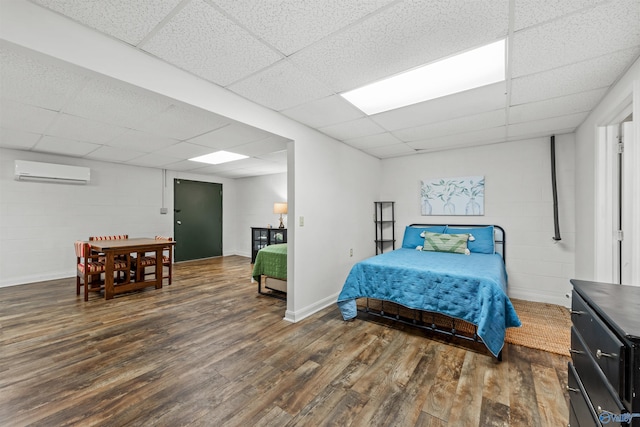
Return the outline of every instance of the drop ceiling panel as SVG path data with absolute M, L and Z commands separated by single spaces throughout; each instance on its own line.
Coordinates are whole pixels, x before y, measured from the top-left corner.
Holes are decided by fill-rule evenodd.
M 43 133 L 53 122 L 58 114 L 54 111 L 5 99 L 0 99 L 0 126 L 11 129 L 15 129 L 35 133 Z
M 394 145 L 389 145 L 363 150 L 375 157 L 382 158 L 380 159 L 386 158 L 402 156 L 413 154 L 415 154 L 415 150 L 406 144 L 403 143 Z
M 91 119 L 97 121 L 105 122 L 122 127 L 134 127 L 138 123 L 169 108 L 171 104 L 170 100 L 124 83 L 118 83 L 114 80 L 109 80 L 105 78 L 94 78 L 61 110 L 66 113 Z
M 178 144 L 181 141 L 171 138 L 158 136 L 136 130 L 131 129 L 108 142 L 107 145 L 116 148 L 126 148 L 145 153 L 149 153 Z
M 322 127 L 354 119 L 364 117 L 364 113 L 338 95 L 334 95 L 317 100 L 289 109 L 282 111 L 283 114 L 295 120 L 315 128 Z
M 180 105 L 173 105 L 169 108 L 135 125 L 138 130 L 181 140 L 185 140 L 222 127 L 232 122 L 232 120 L 222 116 L 196 108 L 179 104 Z
M 604 55 L 613 51 L 625 49 L 640 45 L 640 2 L 636 0 L 622 0 L 608 3 L 569 16 L 565 19 L 555 21 L 515 33 L 513 38 L 512 61 L 513 77 L 523 76 Z
M 571 114 L 590 111 L 602 98 L 606 92 L 606 88 L 603 88 L 561 97 L 548 99 L 541 101 L 518 105 L 510 107 L 509 112 L 509 123 L 513 124 Z
M 574 131 L 576 127 L 582 123 L 587 116 L 589 112 L 583 112 L 569 115 L 539 120 L 531 121 L 523 123 L 510 125 L 508 127 L 508 137 L 546 134 L 550 135 L 556 133 L 566 133 L 568 129 L 570 132 Z
M 231 90 L 269 108 L 279 111 L 321 98 L 329 96 L 333 93 L 323 86 L 315 78 L 299 69 L 288 60 L 283 60 L 243 80 L 228 87 Z
M 383 128 L 368 117 L 363 117 L 354 120 L 343 122 L 337 124 L 319 128 L 320 131 L 339 140 L 346 140 L 375 134 L 384 132 Z
M 189 142 L 203 146 L 210 147 L 208 152 L 212 152 L 211 148 L 216 149 L 223 149 L 240 145 L 259 140 L 269 138 L 271 134 L 262 130 L 238 123 L 234 123 L 199 136 L 195 138 L 190 139 Z
M 0 127 L 0 147 L 4 148 L 28 150 L 34 147 L 42 135 L 28 132 Z
M 83 86 L 86 79 L 85 74 L 77 69 L 62 66 L 56 61 L 42 57 L 35 60 L 31 51 L 16 46 L 10 43 L 0 40 L 0 61 L 2 68 L 0 75 L 0 85 L 2 92 L 2 98 L 57 111 L 61 109 L 70 96 Z
M 202 168 L 207 165 L 203 164 L 205 163 L 200 163 L 187 160 L 166 164 L 164 168 L 176 171 L 195 171 Z
M 211 153 L 212 151 L 210 147 L 206 147 L 201 145 L 192 144 L 187 142 L 182 142 L 175 144 L 159 150 L 155 150 L 154 152 L 161 156 L 172 157 L 175 163 L 175 159 L 187 159 Z
M 192 0 L 143 44 L 142 49 L 170 63 L 220 85 L 225 86 L 265 67 L 279 60 L 282 56 L 252 36 L 248 32 L 202 0 Z
M 515 0 L 514 27 L 516 31 L 526 27 L 542 23 L 582 9 L 593 7 L 603 3 L 611 2 L 611 0 L 561 0 L 551 1 L 529 0 Z
M 506 106 L 506 84 L 502 82 L 425 102 L 371 116 L 373 120 L 387 130 L 393 131 L 422 125 L 496 110 Z
M 128 43 L 134 45 L 138 44 L 181 0 L 165 0 L 161 1 L 145 0 L 114 0 L 92 1 L 88 2 L 83 0 L 32 0 L 33 2 L 58 12 L 90 27 L 123 40 Z
M 125 162 L 142 156 L 147 153 L 137 151 L 127 148 L 118 148 L 106 146 L 103 146 L 85 156 L 87 158 L 104 161 L 113 162 Z
M 640 49 L 633 48 L 581 62 L 557 68 L 546 72 L 534 74 L 519 78 L 513 79 L 511 101 L 514 105 L 543 100 L 606 87 L 610 85 L 622 73 L 632 60 L 636 58 Z
M 176 163 L 177 158 L 173 156 L 168 156 L 163 154 L 155 153 L 150 153 L 152 154 L 147 154 L 140 157 L 137 157 L 125 163 L 128 164 L 147 167 L 159 168 L 163 168 L 167 165 Z
M 43 136 L 33 149 L 41 152 L 65 155 L 73 157 L 83 157 L 101 147 L 99 145 L 86 142 L 76 141 L 64 138 L 49 136 Z
M 465 133 L 445 136 L 406 143 L 412 148 L 420 150 L 429 150 L 455 148 L 478 145 L 493 142 L 497 142 L 505 139 L 506 133 L 506 125 L 499 127 L 486 129 Z
M 288 140 L 284 138 L 274 136 L 265 139 L 240 145 L 234 146 L 232 150 L 233 152 L 253 157 L 260 157 L 269 153 L 282 151 L 286 151 Z
M 471 115 L 451 120 L 434 123 L 427 125 L 395 131 L 392 133 L 401 140 L 407 142 L 428 139 L 443 136 L 469 132 L 471 131 L 497 127 L 506 125 L 506 110 L 503 108 L 501 109 L 475 115 Z
M 371 148 L 375 148 L 383 146 L 397 145 L 403 142 L 391 134 L 387 132 L 379 134 L 366 136 L 347 140 L 343 141 L 349 145 L 356 148 L 366 150 Z
M 46 132 L 49 135 L 70 139 L 90 142 L 98 144 L 105 143 L 125 133 L 128 129 L 76 116 L 62 113 L 57 116 L 55 121 Z
M 239 21 L 248 29 L 285 54 L 289 55 L 364 17 L 377 9 L 395 0 L 346 1 L 342 0 L 292 0 L 276 1 L 234 0 L 213 0 L 216 4 Z
M 455 0 L 446 2 L 398 2 L 344 30 L 336 33 L 291 56 L 291 60 L 326 83 L 337 92 L 348 90 L 464 50 L 479 46 L 506 36 L 508 20 L 508 2 Z

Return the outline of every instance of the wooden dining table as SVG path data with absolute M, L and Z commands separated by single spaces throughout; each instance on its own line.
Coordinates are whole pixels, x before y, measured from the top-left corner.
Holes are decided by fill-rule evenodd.
M 162 258 L 162 254 L 165 247 L 174 245 L 177 242 L 168 240 L 151 238 L 129 238 L 131 239 L 113 240 L 101 240 L 89 241 L 92 250 L 104 254 L 105 258 L 105 300 L 113 299 L 115 295 L 152 286 L 161 290 L 163 277 L 162 271 L 163 267 Z M 115 259 L 120 255 L 129 255 L 134 253 L 143 254 L 149 252 L 154 252 L 156 259 L 154 279 L 146 280 L 142 274 L 142 280 L 138 281 L 130 280 L 123 284 L 114 285 L 114 269 Z

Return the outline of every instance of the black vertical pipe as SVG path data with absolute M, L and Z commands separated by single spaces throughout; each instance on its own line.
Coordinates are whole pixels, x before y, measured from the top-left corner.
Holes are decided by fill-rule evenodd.
M 559 241 L 561 240 L 559 225 L 558 216 L 557 184 L 556 177 L 555 145 L 555 135 L 552 135 L 550 143 L 551 149 L 551 163 L 552 185 L 553 198 L 554 216 L 554 230 L 555 234 L 552 240 Z

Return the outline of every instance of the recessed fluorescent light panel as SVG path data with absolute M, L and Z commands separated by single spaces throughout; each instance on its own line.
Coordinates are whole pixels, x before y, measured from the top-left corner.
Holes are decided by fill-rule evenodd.
M 230 152 L 224 151 L 220 151 L 212 153 L 190 159 L 188 160 L 199 162 L 211 164 L 215 165 L 234 161 L 243 159 L 248 158 L 248 156 Z
M 374 114 L 441 97 L 505 80 L 505 52 L 506 38 L 497 42 L 433 63 L 428 64 L 342 94 L 343 97 L 368 115 Z

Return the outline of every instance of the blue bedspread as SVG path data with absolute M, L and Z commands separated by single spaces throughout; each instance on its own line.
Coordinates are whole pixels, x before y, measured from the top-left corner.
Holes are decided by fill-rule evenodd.
M 478 335 L 493 355 L 497 356 L 504 344 L 506 327 L 519 327 L 521 323 L 506 293 L 507 277 L 503 261 L 500 255 L 473 253 L 469 255 L 421 251 L 402 248 L 361 261 L 353 266 L 338 298 L 338 305 L 345 320 L 353 318 L 357 315 L 356 298 L 367 297 L 394 302 L 410 308 L 436 312 L 467 321 L 477 326 Z

